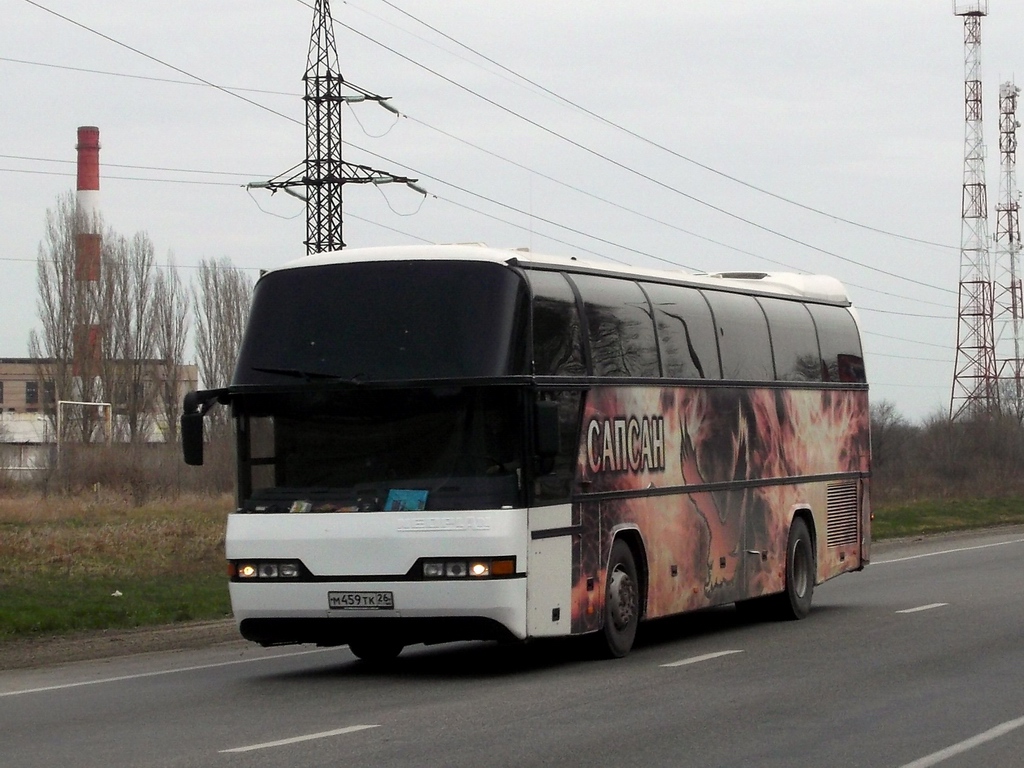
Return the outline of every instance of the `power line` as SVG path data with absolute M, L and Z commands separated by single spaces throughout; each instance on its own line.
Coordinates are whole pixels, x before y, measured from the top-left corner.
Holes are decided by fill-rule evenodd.
M 797 272 L 807 272 L 789 264 L 703 235 L 620 204 L 557 178 L 512 159 L 499 154 L 402 112 L 403 117 L 426 128 L 435 131 L 452 140 L 459 142 L 476 150 L 559 185 L 626 212 L 711 244 Z M 878 294 L 946 308 L 947 304 L 893 293 L 873 287 L 864 286 L 844 280 L 846 285 Z
M 725 179 L 772 198 L 815 214 L 868 231 L 916 243 L 952 250 L 959 250 L 958 246 L 940 243 L 901 234 L 858 222 L 800 202 L 758 186 L 682 154 L 611 120 L 581 105 L 489 57 L 392 3 L 388 0 L 379 1 L 449 41 L 518 79 L 601 122 L 642 142 L 665 152 L 679 159 Z
M 247 174 L 231 172 L 196 169 L 175 168 L 171 167 L 123 164 L 103 162 L 104 168 L 110 167 L 140 170 L 152 170 L 156 171 L 228 176 L 244 178 L 250 178 L 254 175 L 258 176 L 264 174 Z M 0 158 L 38 162 L 76 165 L 77 161 L 73 160 L 6 154 L 0 154 Z
M 233 187 L 237 188 L 244 185 L 227 182 L 206 181 L 191 179 L 166 179 L 110 175 L 104 175 L 104 180 L 120 180 L 146 182 L 186 184 L 210 186 Z M 74 173 L 28 169 L 0 168 L 0 172 L 67 177 L 75 177 Z
M 75 72 L 101 75 L 154 82 L 195 87 L 212 87 L 207 83 L 132 74 L 65 65 L 5 57 L 0 56 L 0 61 Z M 298 92 L 289 92 L 234 86 L 223 86 L 224 90 L 246 92 L 293 97 L 302 97 Z
M 40 4 L 34 0 L 23 0 L 27 3 L 39 9 L 125 49 L 201 83 L 270 113 L 300 125 L 304 124 L 297 119 L 269 107 L 191 73 L 99 31 L 89 26 Z
M 861 333 L 864 335 L 874 336 L 909 343 L 932 347 L 945 350 L 949 350 L 949 346 L 935 343 L 916 340 L 875 332 L 864 330 L 862 328 Z
M 911 313 L 894 310 L 888 310 L 869 307 L 862 305 L 858 305 L 858 310 L 888 315 L 903 317 L 925 318 L 929 319 L 956 320 L 955 315 L 943 315 L 927 314 Z
M 37 264 L 41 261 L 48 263 L 58 263 L 55 259 L 26 258 L 10 257 L 0 257 L 0 262 L 11 263 L 20 263 Z M 190 269 L 188 270 L 199 269 L 203 266 L 196 264 L 183 264 L 175 263 L 172 265 L 160 265 L 163 266 L 173 266 L 173 268 Z M 257 272 L 262 271 L 260 267 L 251 267 L 237 266 L 234 268 L 249 271 Z
M 582 231 L 495 200 L 439 179 L 433 179 L 440 183 L 508 210 L 624 250 L 676 267 L 681 267 L 692 272 L 701 270 L 676 260 L 666 258 Z M 104 176 L 105 179 L 236 187 L 241 185 L 224 182 L 207 182 L 185 179 L 181 180 L 120 176 Z M 858 304 L 859 311 L 899 316 L 950 320 L 953 316 L 914 313 L 879 309 Z M 432 193 L 434 198 L 469 211 L 515 227 L 521 225 Z M 240 176 L 244 175 L 225 172 L 164 168 L 152 166 L 135 166 L 120 164 L 108 164 L 116 167 Z M 540 235 L 551 241 L 570 246 L 612 261 L 620 261 L 611 257 L 549 235 Z M 74 173 L 67 173 L 33 170 L 0 168 L 0 172 L 10 172 L 73 177 Z M 366 219 L 361 220 L 423 242 L 431 242 L 410 233 Z M 0 155 L 3 157 L 61 163 L 71 163 L 74 161 L 54 160 L 43 158 L 27 158 L 22 156 Z M 754 253 L 741 251 L 751 256 L 778 263 Z M 861 286 L 863 290 L 877 290 Z M 854 287 L 861 287 L 851 283 L 846 283 Z M 780 265 L 792 269 L 787 264 Z M 732 247 L 721 243 L 725 247 Z
M 478 98 L 500 110 L 519 119 L 536 128 L 608 163 L 695 203 L 740 222 L 800 246 L 874 272 L 945 293 L 955 294 L 956 291 L 865 264 L 831 251 L 819 247 L 720 207 L 659 180 L 562 134 L 440 73 L 345 23 L 334 19 L 336 23 L 358 36 L 390 52 L 394 55 L 465 92 Z M 302 0 L 295 0 L 301 4 L 309 5 Z
M 923 357 L 919 357 L 903 355 L 889 354 L 877 352 L 872 352 L 870 356 L 879 357 L 884 357 L 905 360 L 911 360 L 929 362 L 934 362 L 947 364 L 951 362 L 951 359 L 944 359 Z
M 555 131 L 415 61 L 401 53 L 344 23 L 333 20 L 355 34 L 385 49 L 402 59 L 479 98 L 501 110 L 619 168 L 639 176 L 665 189 L 729 217 L 794 243 L 845 262 L 901 280 L 948 293 L 954 293 L 944 288 L 868 265 L 805 242 L 774 229 L 760 224 L 689 194 L 626 165 Z M 295 123 L 302 124 L 298 120 L 218 85 L 120 41 L 71 18 L 45 7 L 34 0 L 24 0 L 29 4 L 124 48 L 226 94 Z M 395 161 L 372 152 L 350 142 L 345 142 L 353 147 L 391 163 Z M 491 199 L 456 186 L 448 185 L 493 203 Z M 549 221 L 553 225 L 579 233 L 579 230 Z M 644 252 L 624 246 L 617 246 L 645 255 Z M 304 0 L 296 0 L 302 4 L 311 8 Z M 441 183 L 449 184 L 443 180 L 430 176 Z M 589 236 L 600 241 L 601 237 Z M 659 260 L 668 261 L 659 257 L 652 257 Z M 136 179 L 146 181 L 150 179 Z

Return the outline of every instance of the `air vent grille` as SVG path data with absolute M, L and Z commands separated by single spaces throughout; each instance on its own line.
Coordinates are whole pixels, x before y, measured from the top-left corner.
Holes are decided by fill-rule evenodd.
M 859 525 L 857 484 L 852 482 L 840 484 L 829 485 L 827 491 L 827 547 L 835 547 L 858 543 Z

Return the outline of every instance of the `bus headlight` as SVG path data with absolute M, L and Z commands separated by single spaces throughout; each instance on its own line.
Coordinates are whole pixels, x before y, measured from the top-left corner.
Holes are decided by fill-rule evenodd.
M 423 564 L 423 574 L 424 578 L 440 578 L 444 576 L 445 568 L 444 562 L 430 561 Z
M 255 579 L 266 580 L 299 579 L 303 573 L 302 564 L 298 561 L 266 560 L 268 561 L 229 561 L 228 573 L 232 580 L 246 581 Z
M 449 561 L 445 563 L 445 578 L 463 578 L 467 575 L 468 569 L 467 565 L 465 561 Z
M 484 579 L 494 577 L 505 577 L 515 575 L 515 557 L 501 557 L 499 558 L 481 558 L 438 560 L 422 560 L 422 578 L 427 579 Z
M 244 579 L 248 579 L 256 577 L 258 572 L 257 566 L 252 563 L 244 563 L 238 565 L 237 572 L 238 577 Z
M 277 563 L 260 563 L 258 568 L 259 578 L 264 579 L 274 579 L 278 578 L 279 572 Z

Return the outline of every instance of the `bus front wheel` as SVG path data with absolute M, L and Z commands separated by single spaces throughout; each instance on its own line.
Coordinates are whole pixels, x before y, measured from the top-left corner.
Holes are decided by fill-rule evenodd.
M 369 663 L 383 663 L 391 661 L 397 658 L 404 648 L 402 643 L 395 641 L 383 639 L 364 639 L 349 642 L 349 650 L 358 658 Z
M 613 544 L 606 577 L 604 621 L 603 633 L 604 649 L 610 657 L 621 658 L 628 654 L 634 642 L 639 621 L 640 604 L 639 585 L 635 561 L 631 550 L 623 540 L 619 539 Z

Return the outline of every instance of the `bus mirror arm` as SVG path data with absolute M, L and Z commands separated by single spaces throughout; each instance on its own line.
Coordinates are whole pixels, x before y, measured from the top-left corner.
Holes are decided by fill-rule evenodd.
M 184 462 L 191 466 L 201 466 L 204 462 L 203 423 L 203 418 L 206 412 L 218 402 L 222 402 L 221 397 L 227 393 L 227 389 L 193 391 L 186 394 L 183 405 L 183 410 L 180 420 L 180 431 Z

